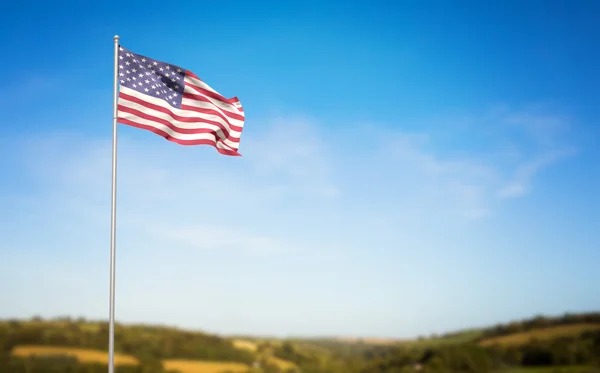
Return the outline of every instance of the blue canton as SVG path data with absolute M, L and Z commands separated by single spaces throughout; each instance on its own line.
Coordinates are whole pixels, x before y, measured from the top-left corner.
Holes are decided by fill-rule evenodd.
M 122 87 L 126 87 L 146 95 L 161 99 L 173 107 L 177 108 L 181 108 L 184 85 L 185 69 L 137 54 L 120 47 L 119 50 L 119 80 Z

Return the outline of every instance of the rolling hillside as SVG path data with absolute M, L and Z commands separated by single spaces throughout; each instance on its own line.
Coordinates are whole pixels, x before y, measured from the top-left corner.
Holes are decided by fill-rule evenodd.
M 600 358 L 600 314 L 581 314 L 550 318 L 541 317 L 478 329 L 460 331 L 434 338 L 423 338 L 412 340 L 396 340 L 337 338 L 288 339 L 284 340 L 269 338 L 226 338 L 210 334 L 165 327 L 142 325 L 117 325 L 115 332 L 116 363 L 120 373 L 154 373 L 169 372 L 192 373 L 273 373 L 292 372 L 315 373 L 383 373 L 401 371 L 411 372 L 421 366 L 426 368 L 432 364 L 456 364 L 456 356 L 474 356 L 467 359 L 470 363 L 484 359 L 503 362 L 478 366 L 474 373 L 495 372 L 550 372 L 560 368 L 566 371 L 586 372 L 593 368 L 595 347 Z M 0 321 L 0 373 L 3 364 L 13 373 L 28 372 L 32 373 L 45 372 L 44 366 L 57 365 L 56 372 L 66 371 L 88 373 L 106 371 L 107 324 L 82 320 L 34 320 Z

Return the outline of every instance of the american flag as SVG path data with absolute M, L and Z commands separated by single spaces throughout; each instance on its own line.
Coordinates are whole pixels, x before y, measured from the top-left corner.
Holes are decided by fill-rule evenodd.
M 241 102 L 236 98 L 225 98 L 205 83 L 196 74 L 177 66 L 134 53 L 120 46 L 118 55 L 120 88 L 118 102 L 118 122 L 124 124 L 151 131 L 173 142 L 183 145 L 212 145 L 223 155 L 239 156 L 238 150 L 245 117 Z

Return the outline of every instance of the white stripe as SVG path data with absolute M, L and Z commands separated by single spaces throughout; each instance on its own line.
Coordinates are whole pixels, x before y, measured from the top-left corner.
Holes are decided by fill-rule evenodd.
M 188 117 L 195 117 L 210 118 L 207 116 L 215 114 L 205 114 L 192 111 L 174 108 L 163 100 L 148 94 L 144 94 L 130 88 L 121 86 L 120 91 L 144 101 L 167 108 L 177 115 Z M 228 117 L 217 107 L 208 102 L 206 102 L 183 98 L 182 104 L 191 106 L 202 109 L 211 109 L 222 113 L 222 114 L 230 124 L 241 127 L 243 127 L 244 121 Z M 215 116 L 222 121 L 221 117 Z
M 183 98 L 182 105 L 186 105 L 191 106 L 202 109 L 211 109 L 220 112 L 227 120 L 231 124 L 236 126 L 243 127 L 244 123 L 244 120 L 235 119 L 223 114 L 223 111 L 216 107 L 212 104 L 208 102 L 200 101 L 192 99 Z M 199 115 L 209 115 L 205 114 L 197 113 Z M 202 95 L 201 94 L 196 92 L 196 94 Z
M 186 85 L 185 85 L 184 89 L 184 93 L 188 93 L 203 96 L 216 106 L 221 111 L 222 111 L 225 116 L 225 112 L 228 112 L 240 115 L 240 116 L 245 117 L 244 111 L 239 111 L 236 105 L 231 104 L 209 97 Z M 187 76 L 183 79 L 190 84 L 195 85 L 191 80 L 197 80 Z
M 213 133 L 184 134 L 170 128 L 160 123 L 142 118 L 130 113 L 119 111 L 118 117 L 159 129 L 173 137 L 182 140 L 190 140 L 205 139 L 215 141 L 217 138 L 230 148 L 238 150 L 239 146 L 239 142 L 234 142 L 226 138 L 221 129 L 214 125 L 203 123 L 187 123 L 178 121 L 163 113 L 146 107 L 142 107 L 142 112 L 151 116 L 166 119 L 175 126 L 182 128 L 187 128 L 208 129 L 215 132 Z M 136 109 L 141 106 L 125 99 L 119 98 L 118 104 L 127 107 L 137 106 Z M 133 91 L 124 87 L 123 86 L 122 91 L 128 94 L 139 96 L 143 94 L 136 92 L 125 92 L 125 90 Z M 236 134 L 235 138 L 239 138 L 240 133 L 232 130 L 231 134 Z M 222 135 L 218 138 L 216 134 Z M 155 102 L 158 99 L 153 98 Z
M 186 74 L 185 78 L 187 78 L 190 83 L 195 85 L 201 88 L 203 88 L 212 92 L 216 93 L 220 95 L 220 93 L 219 93 L 207 84 L 199 79 L 192 77 Z
M 141 118 L 132 114 L 122 112 L 118 114 L 120 119 L 124 119 L 158 129 L 166 133 L 171 137 L 181 140 L 209 140 L 218 144 L 222 142 L 225 146 L 221 147 L 225 149 L 230 148 L 236 150 L 239 148 L 239 143 L 234 143 L 228 140 L 218 139 L 214 133 L 185 134 L 179 133 L 164 125 L 163 124 Z
M 182 117 L 191 118 L 200 118 L 214 121 L 221 124 L 229 133 L 231 137 L 240 138 L 242 132 L 232 129 L 231 125 L 220 117 L 210 114 L 195 113 L 185 110 L 175 108 L 171 106 L 163 100 L 142 94 L 126 87 L 121 88 L 122 92 L 161 107 L 168 109 L 174 114 Z M 155 117 L 163 119 L 171 122 L 178 127 L 187 129 L 202 128 L 208 128 L 216 131 L 221 129 L 216 125 L 207 123 L 197 122 L 193 123 L 185 122 L 173 119 L 170 115 L 147 107 L 132 101 L 119 97 L 119 104 L 126 107 L 144 112 Z
M 189 83 L 217 94 L 223 97 L 225 97 L 222 95 L 207 84 L 201 80 L 197 78 L 189 76 L 185 76 L 187 77 Z M 241 108 L 242 106 L 238 99 L 234 105 Z M 237 109 L 235 112 L 238 113 Z

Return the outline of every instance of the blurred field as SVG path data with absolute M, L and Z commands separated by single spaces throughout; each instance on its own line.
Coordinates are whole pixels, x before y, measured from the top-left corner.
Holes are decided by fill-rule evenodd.
M 361 343 L 375 345 L 392 345 L 398 343 L 407 342 L 400 340 L 395 339 L 379 338 L 369 338 L 347 337 L 341 337 L 336 339 L 337 341 L 349 343 Z
M 559 367 L 553 366 L 555 367 L 537 367 L 527 368 L 521 367 L 513 368 L 509 370 L 502 372 L 505 373 L 600 373 L 600 369 L 596 368 L 584 366 L 571 366 Z
M 269 363 L 275 365 L 283 371 L 284 371 L 291 368 L 297 368 L 296 364 L 292 362 L 282 359 L 276 357 L 273 357 L 269 358 Z
M 403 346 L 411 347 L 416 348 L 425 348 L 449 345 L 463 344 L 465 343 L 472 342 L 481 336 L 483 332 L 482 330 L 471 330 L 467 331 L 454 334 L 454 335 L 420 339 L 412 340 L 400 341 L 399 344 Z
M 540 340 L 547 340 L 561 337 L 576 336 L 586 331 L 600 330 L 600 324 L 573 324 L 571 325 L 561 325 L 518 333 L 486 339 L 479 342 L 483 346 L 488 346 L 496 344 L 501 345 L 507 345 L 516 346 L 524 344 L 528 342 L 533 338 Z
M 182 360 L 170 359 L 168 360 L 163 360 L 163 365 L 165 370 L 178 370 L 184 373 L 221 373 L 225 372 L 240 373 L 245 373 L 250 369 L 247 365 L 239 363 L 219 362 L 210 362 L 190 360 Z
M 68 347 L 56 347 L 46 346 L 26 345 L 24 346 L 17 346 L 11 351 L 14 356 L 25 357 L 33 355 L 40 356 L 63 355 L 76 357 L 80 363 L 93 363 L 108 364 L 108 352 L 91 349 Z M 115 365 L 138 365 L 138 360 L 131 356 L 120 354 L 115 354 Z
M 252 352 L 256 352 L 257 350 L 257 344 L 254 342 L 246 340 L 238 339 L 234 339 L 233 342 L 234 347 L 241 349 L 244 349 Z

